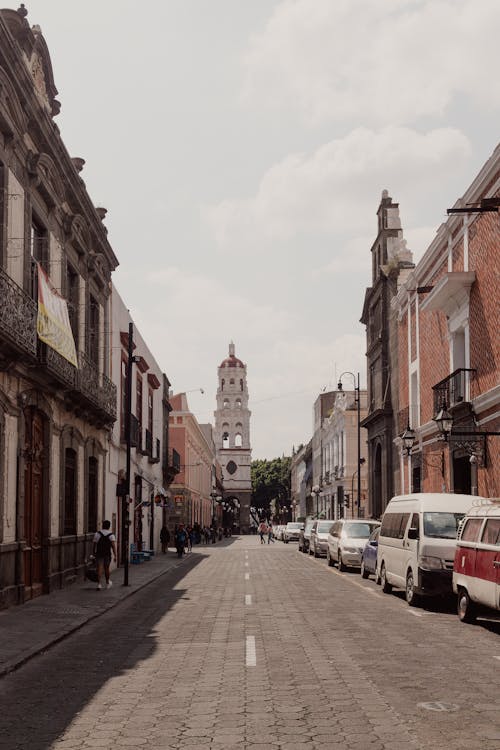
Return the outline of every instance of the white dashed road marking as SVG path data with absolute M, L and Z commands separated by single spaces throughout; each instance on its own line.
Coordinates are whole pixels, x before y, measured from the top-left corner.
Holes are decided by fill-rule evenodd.
M 246 667 L 256 667 L 256 655 L 255 636 L 247 636 L 246 641 Z
M 247 605 L 251 605 L 252 603 L 251 596 L 252 595 L 249 594 L 245 595 L 245 604 Z
M 420 613 L 410 609 L 406 610 L 404 611 L 406 611 L 410 614 L 414 616 L 421 617 L 423 616 L 422 613 Z

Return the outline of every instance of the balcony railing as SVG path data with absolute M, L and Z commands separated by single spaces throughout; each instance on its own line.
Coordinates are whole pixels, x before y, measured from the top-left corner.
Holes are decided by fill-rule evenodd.
M 1 267 L 0 269 L 0 339 L 6 340 L 10 344 L 19 352 L 36 357 L 37 353 L 37 303 L 19 287 Z
M 461 368 L 456 370 L 440 382 L 433 386 L 434 398 L 434 417 L 438 414 L 441 409 L 445 407 L 449 409 L 461 403 L 470 401 L 471 397 L 470 392 L 470 384 L 477 370 Z

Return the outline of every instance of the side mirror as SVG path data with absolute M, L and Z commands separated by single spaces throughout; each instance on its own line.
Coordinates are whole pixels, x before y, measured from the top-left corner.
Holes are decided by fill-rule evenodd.
M 417 540 L 419 537 L 419 532 L 417 528 L 413 527 L 411 527 L 408 531 L 408 539 L 413 540 Z

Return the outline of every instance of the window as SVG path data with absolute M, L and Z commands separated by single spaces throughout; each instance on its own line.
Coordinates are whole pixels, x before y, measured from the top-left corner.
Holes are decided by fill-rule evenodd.
M 343 533 L 344 537 L 353 538 L 368 539 L 374 528 L 373 524 L 367 523 L 348 523 L 344 525 Z
M 223 401 L 223 408 L 229 408 L 230 406 L 230 404 L 229 399 L 225 398 Z
M 381 536 L 398 539 L 403 539 L 410 513 L 386 513 L 383 518 L 382 527 L 380 533 Z
M 230 447 L 229 444 L 229 436 L 228 432 L 224 432 L 222 436 L 222 447 L 223 449 L 227 449 Z
M 78 350 L 78 344 L 79 308 L 79 275 L 69 263 L 67 265 L 67 275 L 66 280 L 68 313 L 72 332 L 75 343 L 75 346 Z
M 241 433 L 236 433 L 235 438 L 235 447 L 242 447 L 242 437 Z
M 37 281 L 36 262 L 40 263 L 45 272 L 48 273 L 48 263 L 49 259 L 48 252 L 48 238 L 46 228 L 34 217 L 32 217 L 30 241 L 31 245 L 32 268 L 31 269 L 31 295 L 33 299 L 37 299 L 38 295 Z
M 243 391 L 243 379 L 240 379 L 240 390 Z
M 221 388 L 222 392 L 224 390 L 225 380 L 226 379 L 222 378 L 221 383 Z
M 76 534 L 77 491 L 77 455 L 75 450 L 68 448 L 65 451 L 64 478 L 64 511 L 63 534 Z
M 465 514 L 463 513 L 439 512 L 426 512 L 423 517 L 424 535 L 433 538 L 456 539 L 458 527 Z
M 485 544 L 500 546 L 500 519 L 494 519 L 492 518 L 487 520 L 483 533 L 482 538 L 482 542 Z
M 126 439 L 126 424 L 127 402 L 127 360 L 124 354 L 122 354 L 120 384 L 121 389 L 120 400 L 120 439 L 123 443 Z
M 153 435 L 153 389 L 149 388 L 148 391 L 148 429 L 151 435 Z
M 237 409 L 241 409 L 242 405 L 241 399 L 239 398 L 237 398 L 235 404 Z
M 88 472 L 87 491 L 88 495 L 87 500 L 87 530 L 88 532 L 97 530 L 98 520 L 97 516 L 98 506 L 98 459 L 92 455 L 88 460 Z
M 227 472 L 231 475 L 233 475 L 237 470 L 237 466 L 235 462 L 233 461 L 229 461 L 226 467 Z
M 483 519 L 473 518 L 475 519 L 468 519 L 466 522 L 461 535 L 461 541 L 473 542 L 477 541 L 479 537 L 479 533 L 482 523 Z
M 142 377 L 137 373 L 136 382 L 136 415 L 141 438 L 142 438 L 143 416 L 143 386 Z
M 235 383 L 235 382 L 234 378 L 231 378 L 230 381 L 230 385 L 234 385 Z
M 417 513 L 413 513 L 412 518 L 410 525 L 410 528 L 412 528 L 416 529 L 417 533 L 418 536 L 419 532 L 419 514 Z
M 97 366 L 99 363 L 99 305 L 96 299 L 91 294 L 89 298 L 88 317 L 88 349 L 87 353 L 91 361 Z

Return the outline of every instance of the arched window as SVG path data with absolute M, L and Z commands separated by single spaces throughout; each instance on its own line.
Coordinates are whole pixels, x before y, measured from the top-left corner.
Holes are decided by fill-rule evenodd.
M 77 516 L 77 456 L 76 451 L 71 448 L 66 448 L 65 453 L 64 492 L 64 517 L 63 532 L 65 535 L 72 534 L 76 534 Z
M 240 390 L 243 391 L 243 379 L 240 379 Z
M 223 408 L 229 408 L 230 406 L 230 404 L 229 399 L 225 398 L 223 402 Z
M 221 388 L 222 392 L 224 390 L 225 380 L 226 379 L 222 378 L 221 383 Z
M 235 382 L 234 378 L 231 378 L 230 381 L 230 385 L 234 385 L 235 383 Z
M 239 398 L 237 398 L 235 404 L 236 402 L 236 407 L 237 409 L 241 409 L 242 405 L 241 399 Z
M 225 449 L 229 448 L 229 434 L 226 432 L 224 432 L 222 436 L 222 448 Z
M 242 437 L 241 433 L 236 433 L 235 438 L 235 447 L 242 447 Z

